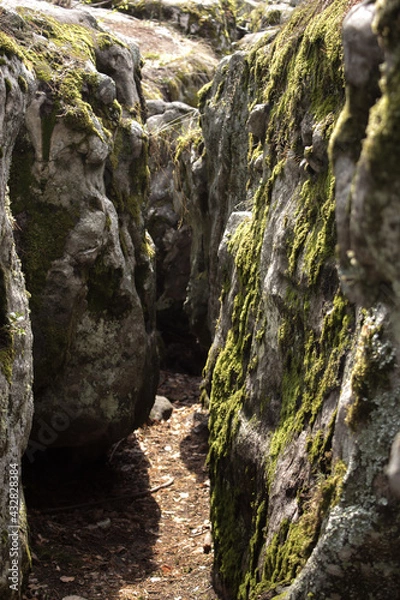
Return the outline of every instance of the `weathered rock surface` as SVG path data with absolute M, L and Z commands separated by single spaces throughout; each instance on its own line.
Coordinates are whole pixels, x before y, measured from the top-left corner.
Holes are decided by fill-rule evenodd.
M 215 549 L 215 583 L 223 598 L 254 599 L 342 598 L 347 600 L 396 598 L 400 584 L 399 555 L 400 514 L 397 493 L 398 472 L 399 386 L 396 292 L 398 284 L 397 185 L 397 63 L 396 2 L 380 4 L 376 21 L 379 47 L 371 30 L 372 4 L 354 8 L 345 25 L 347 97 L 343 112 L 345 84 L 342 61 L 341 23 L 350 5 L 342 0 L 327 3 L 309 2 L 299 8 L 271 45 L 269 35 L 248 54 L 241 52 L 222 62 L 211 87 L 204 91 L 200 107 L 204 146 L 198 141 L 181 152 L 179 165 L 181 197 L 187 201 L 193 232 L 192 265 L 188 304 L 198 332 L 205 321 L 213 342 L 207 363 L 203 397 L 210 407 L 210 448 L 211 510 Z M 327 150 L 330 139 L 337 180 L 337 205 Z M 335 244 L 339 242 L 340 274 L 336 269 Z M 384 59 L 384 76 L 378 86 L 379 63 Z M 344 297 L 338 274 L 350 299 Z M 382 150 L 388 142 L 390 157 Z
M 138 0 L 130 0 L 125 10 L 131 15 L 138 18 L 163 21 L 167 22 L 187 36 L 193 36 L 206 39 L 214 49 L 221 53 L 229 51 L 232 43 L 237 38 L 236 21 L 234 13 L 228 3 L 222 3 L 216 0 L 187 1 L 183 0 L 167 0 L 157 1 L 149 0 L 145 2 Z
M 187 212 L 189 222 L 192 228 L 191 273 L 186 303 L 192 329 L 204 345 L 208 346 L 215 330 L 215 324 L 219 311 L 218 263 L 216 257 L 226 224 L 231 213 L 246 207 L 247 138 L 246 123 L 249 111 L 246 84 L 248 69 L 244 53 L 239 52 L 222 60 L 211 85 L 201 91 L 202 115 L 201 119 L 204 143 L 199 143 L 198 139 L 180 153 L 178 168 L 179 172 L 176 195 L 177 201 Z
M 167 22 L 152 21 L 139 19 L 121 12 L 87 6 L 84 10 L 89 10 L 93 17 L 100 19 L 103 27 L 107 27 L 111 32 L 128 36 L 136 42 L 140 48 L 143 64 L 141 71 L 142 75 L 142 89 L 146 99 L 162 99 L 167 102 L 180 101 L 195 106 L 197 105 L 197 91 L 205 84 L 211 80 L 218 62 L 216 53 L 206 40 L 196 39 L 187 36 Z
M 150 140 L 149 154 L 150 182 L 149 206 L 147 217 L 147 226 L 157 249 L 156 262 L 157 284 L 156 310 L 157 316 L 157 327 L 163 342 L 161 354 L 162 363 L 167 367 L 194 373 L 200 373 L 206 357 L 190 329 L 188 317 L 184 307 L 190 274 L 190 250 L 192 242 L 191 227 L 185 221 L 185 209 L 175 199 L 174 170 L 175 154 L 183 139 L 199 136 L 198 111 L 192 107 L 180 102 L 167 103 L 161 100 L 147 101 L 148 116 L 146 124 Z
M 46 2 L 20 0 L 33 11 L 14 12 L 15 2 L 3 0 L 1 117 L 8 134 L 3 138 L 0 261 L 0 363 L 3 491 L 0 495 L 2 538 L 2 598 L 11 595 L 5 578 L 9 553 L 5 517 L 10 460 L 18 465 L 27 441 L 32 408 L 31 333 L 23 279 L 12 239 L 12 225 L 29 291 L 34 338 L 36 417 L 28 457 L 51 445 L 84 447 L 98 452 L 145 420 L 153 401 L 157 371 L 154 300 L 167 322 L 182 311 L 188 278 L 186 306 L 192 329 L 206 348 L 212 340 L 203 386 L 203 400 L 209 406 L 211 505 L 215 554 L 214 582 L 223 598 L 301 600 L 308 598 L 355 600 L 396 598 L 400 587 L 399 432 L 399 355 L 398 180 L 399 47 L 398 22 L 399 0 L 382 0 L 376 9 L 370 1 L 353 8 L 345 20 L 343 46 L 340 31 L 351 1 L 305 2 L 281 31 L 268 31 L 253 48 L 222 59 L 213 82 L 201 90 L 199 106 L 201 127 L 180 128 L 198 114 L 189 106 L 157 99 L 144 106 L 137 47 L 129 38 L 120 43 L 97 25 L 92 11 L 63 10 Z M 155 7 L 187 32 L 199 33 L 190 20 L 190 9 L 175 3 Z M 143 210 L 149 187 L 148 164 L 155 174 L 150 187 L 149 226 L 160 251 L 158 291 L 155 286 L 152 242 L 146 233 Z M 20 514 L 22 548 L 25 517 Z M 185 253 L 191 243 L 190 265 Z M 4 191 L 8 180 L 10 203 Z M 16 27 L 16 40 L 8 35 Z
M 10 210 L 7 183 L 12 153 L 17 135 L 22 123 L 29 97 L 29 88 L 32 84 L 32 75 L 17 57 L 4 51 L 5 46 L 1 45 L 0 86 L 0 138 L 1 142 L 0 197 L 0 414 L 0 594 L 1 598 L 19 597 L 17 590 L 21 591 L 21 574 L 25 574 L 28 563 L 26 550 L 27 540 L 27 528 L 23 489 L 21 483 L 21 458 L 28 441 L 33 410 L 32 385 L 32 337 L 27 294 L 19 260 L 17 256 L 13 236 L 15 223 Z
M 139 82 L 139 52 L 137 46 L 126 39 L 119 41 L 101 30 L 91 15 L 81 10 L 65 10 L 47 3 L 28 0 L 19 11 L 20 31 L 17 41 L 22 56 L 30 60 L 36 76 L 36 91 L 28 107 L 15 146 L 9 180 L 11 208 L 17 224 L 16 239 L 31 298 L 31 314 L 34 333 L 35 415 L 28 456 L 32 461 L 37 451 L 53 446 L 85 448 L 95 455 L 126 435 L 146 419 L 154 399 L 158 371 L 154 313 L 155 285 L 152 243 L 145 230 L 143 216 L 148 184 L 147 158 L 148 140 L 140 121 L 144 110 Z
M 400 498 L 400 435 L 398 432 L 392 445 L 389 463 L 388 467 L 386 472 L 388 476 L 390 488 L 397 497 Z
M 353 195 L 351 191 L 352 184 L 356 177 L 361 150 L 362 141 L 366 134 L 371 108 L 376 102 L 381 93 L 379 86 L 380 71 L 379 67 L 383 60 L 383 53 L 376 36 L 372 30 L 372 23 L 375 13 L 375 7 L 373 3 L 358 4 L 352 9 L 346 18 L 343 37 L 347 91 L 345 108 L 342 113 L 331 144 L 332 156 L 335 167 L 337 200 L 336 219 L 338 225 L 339 257 L 342 280 L 348 294 L 354 301 L 365 301 L 368 294 L 368 305 L 379 297 L 380 283 L 384 284 L 386 279 L 375 272 L 375 262 L 368 249 L 368 244 L 362 243 L 356 239 L 362 237 L 361 231 L 367 226 L 368 222 L 373 223 L 374 235 L 379 234 L 381 229 L 376 228 L 376 216 L 370 222 L 356 202 L 360 195 Z M 368 177 L 362 176 L 361 186 L 368 185 Z M 359 290 L 364 287 L 370 288 L 369 295 L 367 291 L 360 294 Z M 383 238 L 379 244 L 386 244 L 388 240 Z M 360 256 L 355 257 L 355 245 Z M 380 212 L 379 203 L 375 209 Z M 373 173 L 378 176 L 378 169 Z

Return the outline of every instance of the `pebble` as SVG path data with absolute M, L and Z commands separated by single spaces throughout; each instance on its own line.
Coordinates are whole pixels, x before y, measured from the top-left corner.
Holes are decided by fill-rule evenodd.
M 209 554 L 211 552 L 212 548 L 212 537 L 211 532 L 207 532 L 207 533 L 205 536 L 203 544 L 203 551 L 205 554 Z
M 173 410 L 173 406 L 171 402 L 164 396 L 157 395 L 153 406 L 150 413 L 149 418 L 152 421 L 164 421 L 168 420 L 171 416 Z

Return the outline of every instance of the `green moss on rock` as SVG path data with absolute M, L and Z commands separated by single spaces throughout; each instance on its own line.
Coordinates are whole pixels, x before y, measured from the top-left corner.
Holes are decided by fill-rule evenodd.
M 273 433 L 271 441 L 268 463 L 269 482 L 272 480 L 278 458 L 291 439 L 309 425 L 312 426 L 328 394 L 339 387 L 341 379 L 342 363 L 351 344 L 352 311 L 340 292 L 337 292 L 330 310 L 325 316 L 319 337 L 307 324 L 301 303 L 290 301 L 286 318 L 290 324 L 285 323 L 285 333 L 280 332 L 281 336 L 279 341 L 282 353 L 282 361 L 284 365 L 281 393 L 281 408 L 280 423 Z M 323 450 L 323 443 L 319 448 Z
M 76 223 L 76 219 L 67 210 L 60 206 L 49 205 L 39 202 L 34 206 L 30 206 L 27 210 L 28 226 L 21 235 L 22 245 L 24 256 L 22 260 L 27 280 L 27 287 L 32 296 L 32 301 L 37 300 L 44 289 L 47 272 L 53 261 L 62 256 L 65 246 L 66 238 Z
M 22 50 L 19 46 L 15 39 L 11 36 L 3 32 L 0 32 L 0 55 L 5 56 L 8 58 L 11 58 L 15 56 L 21 60 L 23 60 L 24 56 Z
M 349 0 L 337 0 L 327 5 L 319 0 L 312 0 L 296 10 L 289 22 L 285 25 L 273 44 L 270 52 L 265 50 L 261 41 L 249 57 L 253 78 L 257 81 L 258 101 L 271 104 L 271 112 L 267 132 L 267 140 L 276 150 L 277 154 L 281 155 L 291 149 L 296 153 L 299 148 L 299 124 L 305 113 L 306 105 L 318 123 L 332 114 L 338 116 L 344 100 L 343 52 L 341 42 L 341 23 L 350 5 Z
M 284 518 L 281 523 L 278 532 L 274 534 L 265 551 L 262 573 L 256 571 L 259 582 L 249 580 L 240 587 L 239 598 L 244 600 L 248 598 L 252 600 L 258 598 L 259 594 L 273 591 L 277 593 L 281 589 L 290 584 L 303 568 L 313 549 L 318 539 L 322 524 L 329 511 L 339 500 L 344 477 L 347 471 L 346 465 L 341 461 L 337 461 L 330 475 L 324 477 L 320 477 L 311 494 L 305 501 L 299 502 L 300 514 L 299 518 L 294 521 Z M 265 526 L 267 520 L 261 520 L 258 529 Z
M 264 297 L 261 288 L 263 275 L 260 271 L 261 252 L 266 228 L 271 226 L 278 209 L 271 202 L 275 187 L 285 185 L 285 178 L 290 178 L 288 163 L 298 165 L 306 155 L 301 133 L 303 120 L 319 125 L 327 141 L 344 102 L 344 90 L 341 35 L 341 22 L 349 6 L 349 1 L 337 0 L 329 4 L 314 1 L 299 8 L 270 47 L 261 42 L 248 56 L 250 75 L 249 86 L 255 89 L 254 103 L 267 103 L 270 108 L 266 137 L 267 174 L 255 193 L 252 218 L 238 227 L 229 244 L 236 268 L 238 289 L 224 343 L 210 353 L 206 373 L 210 406 L 210 475 L 212 486 L 211 514 L 216 538 L 215 563 L 220 588 L 230 597 L 248 599 L 289 584 L 303 567 L 317 541 L 323 520 L 339 497 L 345 466 L 339 463 L 332 465 L 331 449 L 335 412 L 324 428 L 317 425 L 325 401 L 333 394 L 339 394 L 345 357 L 350 348 L 354 321 L 353 309 L 341 294 L 334 266 L 336 236 L 334 226 L 335 199 L 333 174 L 329 169 L 299 174 L 297 187 L 285 219 L 286 271 L 286 296 L 279 305 L 276 346 L 282 370 L 279 381 L 264 399 L 250 396 L 265 331 L 269 328 L 267 304 L 270 300 Z M 263 529 L 268 526 L 268 494 L 274 482 L 278 461 L 304 430 L 308 436 L 306 450 L 314 479 L 306 484 L 305 499 L 298 498 L 300 515 L 297 521 L 283 522 L 266 547 Z M 232 487 L 237 466 L 235 445 L 240 422 L 252 418 L 255 430 L 269 428 L 264 473 L 258 474 L 259 481 L 249 479 L 246 500 L 238 499 Z M 275 424 L 262 422 L 272 396 L 281 407 Z M 251 513 L 244 521 L 244 533 L 238 526 L 241 512 L 251 511 L 245 503 L 253 502 Z M 212 88 L 204 89 L 201 105 L 214 100 L 209 98 Z M 260 148 L 250 149 L 250 161 L 253 151 L 260 153 Z M 225 93 L 222 84 L 216 95 Z M 224 544 L 228 538 L 231 550 Z
M 31 305 L 37 308 L 41 302 L 41 297 L 45 288 L 47 272 L 55 260 L 63 255 L 66 239 L 78 220 L 79 214 L 69 210 L 62 206 L 48 203 L 41 200 L 43 182 L 38 181 L 33 174 L 33 168 L 35 161 L 34 150 L 25 136 L 20 136 L 17 140 L 10 171 L 9 185 L 12 210 L 15 217 L 23 226 L 18 227 L 16 236 L 17 244 L 25 275 L 27 288 L 31 295 Z M 52 125 L 52 116 L 42 130 L 44 151 L 49 152 L 49 144 L 48 138 Z
M 104 133 L 96 123 L 96 106 L 95 95 L 85 97 L 85 92 L 88 86 L 93 83 L 93 73 L 87 67 L 88 61 L 96 65 L 95 48 L 114 44 L 123 45 L 120 41 L 109 34 L 95 31 L 83 26 L 61 23 L 50 16 L 28 8 L 18 7 L 17 11 L 21 17 L 21 27 L 13 37 L 2 32 L 0 36 L 0 53 L 8 57 L 16 56 L 25 63 L 27 67 L 34 71 L 41 87 L 52 94 L 53 111 L 49 120 L 44 124 L 45 128 L 56 119 L 64 119 L 71 128 L 76 129 L 104 137 Z M 26 89 L 26 83 L 20 78 L 20 89 Z M 105 119 L 103 125 L 110 125 L 109 120 Z M 99 113 L 100 119 L 105 116 Z

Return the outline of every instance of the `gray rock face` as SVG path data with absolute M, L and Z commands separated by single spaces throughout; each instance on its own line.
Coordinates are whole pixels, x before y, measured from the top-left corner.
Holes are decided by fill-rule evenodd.
M 204 361 L 204 354 L 189 328 L 189 322 L 184 306 L 190 273 L 190 251 L 192 239 L 191 227 L 185 221 L 185 207 L 180 205 L 175 198 L 174 166 L 175 154 L 181 139 L 198 136 L 198 111 L 181 102 L 168 103 L 161 100 L 147 101 L 148 116 L 146 124 L 150 139 L 149 164 L 151 176 L 147 226 L 157 249 L 156 265 L 157 279 L 157 298 L 156 302 L 157 324 L 163 343 L 163 348 L 161 354 L 162 364 L 170 368 L 183 369 L 193 372 L 200 372 Z
M 7 187 L 8 176 L 14 144 L 22 122 L 29 96 L 28 87 L 32 85 L 32 75 L 15 56 L 7 56 L 2 52 L 0 95 L 0 137 L 1 141 L 0 198 L 0 410 L 1 414 L 0 429 L 0 597 L 6 599 L 18 596 L 28 563 L 26 548 L 27 544 L 27 528 L 23 489 L 21 483 L 21 458 L 28 441 L 33 410 L 32 383 L 32 338 L 27 295 L 20 262 L 17 256 L 13 236 L 15 222 L 11 213 Z
M 17 223 L 16 237 L 31 299 L 32 323 L 34 332 L 35 416 L 27 457 L 33 461 L 37 452 L 51 446 L 80 448 L 94 455 L 105 451 L 112 443 L 128 434 L 146 419 L 154 399 L 158 373 L 154 312 L 155 284 L 152 243 L 145 229 L 142 215 L 148 187 L 147 158 L 148 139 L 139 121 L 142 110 L 137 78 L 139 55 L 136 46 L 119 41 L 100 31 L 94 19 L 81 11 L 71 11 L 40 2 L 35 5 L 51 44 L 57 42 L 68 66 L 61 74 L 38 41 L 37 61 L 47 61 L 47 70 L 52 73 L 52 87 L 39 71 L 36 93 L 28 107 L 14 150 L 9 184 L 12 211 Z M 79 57 L 70 51 L 80 35 L 85 40 Z M 58 27 L 46 27 L 47 10 L 57 18 Z M 27 21 L 23 26 L 27 36 L 32 35 Z M 80 24 L 70 29 L 71 20 Z
M 344 102 L 344 81 L 341 76 L 341 25 L 344 7 L 337 1 L 316 13 L 312 4 L 304 4 L 269 48 L 267 41 L 246 57 L 243 53 L 222 62 L 213 85 L 205 92 L 200 106 L 205 152 L 189 148 L 180 160 L 181 194 L 187 190 L 194 238 L 189 300 L 193 315 L 202 306 L 213 342 L 208 358 L 202 398 L 209 404 L 211 505 L 215 552 L 214 581 L 223 598 L 303 599 L 307 597 L 354 600 L 369 597 L 380 600 L 397 595 L 400 583 L 398 566 L 400 515 L 397 496 L 398 474 L 399 389 L 397 315 L 397 244 L 397 127 L 395 119 L 398 74 L 394 5 L 382 3 L 376 21 L 381 38 L 377 44 L 370 27 L 374 11 L 369 3 L 353 9 L 345 23 L 347 99 L 337 124 L 337 115 Z M 329 142 L 336 175 L 337 204 L 327 150 Z M 386 155 L 384 167 L 377 159 L 384 156 L 383 139 L 390 144 L 393 160 Z M 377 75 L 385 58 L 382 101 Z M 339 242 L 340 273 L 336 269 L 335 244 Z M 352 302 L 342 295 L 339 274 Z M 382 239 L 391 221 L 393 234 Z M 350 278 L 356 268 L 362 276 Z
M 179 169 L 179 183 L 177 187 L 177 200 L 187 211 L 187 217 L 192 229 L 191 272 L 186 303 L 192 329 L 206 348 L 215 331 L 215 323 L 219 313 L 218 265 L 216 259 L 217 254 L 229 216 L 233 211 L 246 208 L 247 134 L 246 125 L 248 114 L 248 100 L 244 84 L 248 75 L 248 69 L 244 53 L 239 52 L 221 61 L 211 87 L 204 94 L 201 120 L 204 139 L 204 144 L 191 144 L 190 149 L 181 153 Z
M 125 109 L 140 108 L 140 90 L 135 75 L 138 76 L 140 65 L 140 54 L 137 45 L 130 43 L 126 38 L 127 47 L 114 44 L 103 49 L 101 47 L 96 50 L 96 67 L 98 71 L 107 75 L 115 82 L 117 93 L 117 98 L 121 104 Z M 99 89 L 99 96 L 101 93 L 101 89 Z
M 253 134 L 257 138 L 262 141 L 265 141 L 265 137 L 269 112 L 269 108 L 268 104 L 257 104 L 252 110 L 249 116 L 247 125 L 249 132 Z
M 400 434 L 397 434 L 394 441 L 391 449 L 391 453 L 387 471 L 389 482 L 391 489 L 396 496 L 400 498 Z

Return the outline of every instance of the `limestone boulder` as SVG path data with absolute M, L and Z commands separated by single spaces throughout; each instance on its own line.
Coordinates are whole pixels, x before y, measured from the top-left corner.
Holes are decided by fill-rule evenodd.
M 186 35 L 184 31 L 176 28 L 170 22 L 160 21 L 156 15 L 153 20 L 136 18 L 125 11 L 109 10 L 88 5 L 84 8 L 95 18 L 101 20 L 102 27 L 120 36 L 125 36 L 134 41 L 139 46 L 142 61 L 141 78 L 141 87 L 147 100 L 162 99 L 167 102 L 180 101 L 195 107 L 197 103 L 197 93 L 200 88 L 211 80 L 218 62 L 217 53 L 205 40 Z
M 145 229 L 143 215 L 148 186 L 147 156 L 148 138 L 141 123 L 142 106 L 138 75 L 139 55 L 137 47 L 101 31 L 95 20 L 82 10 L 67 10 L 41 2 L 28 1 L 29 7 L 21 10 L 22 19 L 34 5 L 34 20 L 26 19 L 23 30 L 27 40 L 32 36 L 35 19 L 40 19 L 43 36 L 36 46 L 36 89 L 15 144 L 9 181 L 11 209 L 16 221 L 16 238 L 29 293 L 34 336 L 35 416 L 27 457 L 34 461 L 37 452 L 53 446 L 79 448 L 93 455 L 101 453 L 146 420 L 154 399 L 158 373 L 154 310 L 155 284 L 153 243 Z M 63 57 L 62 70 L 46 48 L 55 44 Z M 24 37 L 21 42 L 21 52 L 26 53 Z M 73 49 L 79 43 L 79 51 Z
M 160 422 L 163 421 L 167 421 L 171 417 L 173 410 L 173 406 L 171 402 L 166 397 L 157 395 L 155 399 L 155 402 L 150 412 L 149 417 L 150 421 L 156 421 Z

